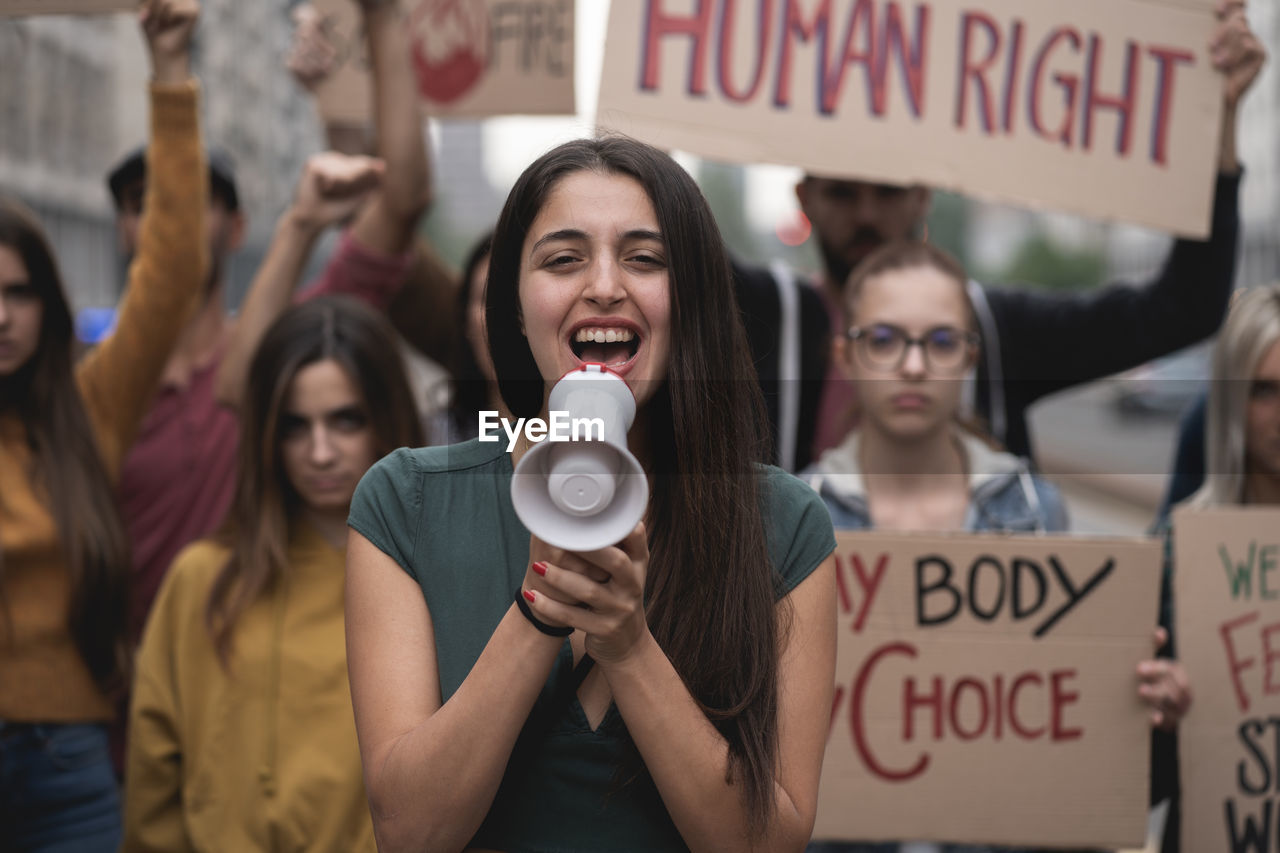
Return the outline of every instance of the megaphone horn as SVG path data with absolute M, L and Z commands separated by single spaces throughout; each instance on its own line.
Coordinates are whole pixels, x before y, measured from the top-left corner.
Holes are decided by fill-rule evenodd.
M 637 412 L 634 397 L 623 379 L 603 365 L 589 363 L 564 375 L 553 387 L 549 399 L 550 413 L 566 413 L 574 427 L 567 440 L 544 439 L 526 452 L 515 469 L 512 485 L 512 501 L 518 517 L 531 533 L 550 545 L 572 551 L 589 551 L 614 545 L 626 537 L 643 517 L 648 503 L 648 484 L 643 469 L 627 447 L 627 434 Z

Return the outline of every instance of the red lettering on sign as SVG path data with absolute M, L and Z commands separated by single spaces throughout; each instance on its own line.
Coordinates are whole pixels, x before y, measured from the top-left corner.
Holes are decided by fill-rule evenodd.
M 903 741 L 910 741 L 914 739 L 914 726 L 915 712 L 919 707 L 932 708 L 932 730 L 934 740 L 940 740 L 943 735 L 944 693 L 942 676 L 935 676 L 931 678 L 932 690 L 926 696 L 916 692 L 916 680 L 912 678 L 905 678 L 903 688 Z
M 865 733 L 863 707 L 869 681 L 874 669 L 882 658 L 890 654 L 900 654 L 914 659 L 917 654 L 915 647 L 907 643 L 895 642 L 878 647 L 867 659 L 859 670 L 854 682 L 851 706 L 851 729 L 855 747 L 864 764 L 876 775 L 888 781 L 905 781 L 919 775 L 928 767 L 929 756 L 923 753 L 911 768 L 903 770 L 895 770 L 882 765 L 871 751 L 870 742 Z
M 1264 650 L 1265 676 L 1264 685 L 1264 693 L 1270 695 L 1280 692 L 1280 684 L 1272 679 L 1276 671 L 1276 662 L 1280 660 L 1280 648 L 1273 647 L 1272 638 L 1275 634 L 1280 633 L 1280 623 L 1274 623 L 1262 629 L 1262 639 Z
M 698 0 L 697 9 L 693 16 L 682 16 L 665 13 L 663 0 L 647 0 L 642 55 L 641 88 L 647 91 L 656 91 L 660 85 L 659 74 L 661 62 L 660 44 L 662 39 L 672 35 L 691 37 L 693 43 L 687 85 L 688 94 L 703 96 L 706 92 L 706 57 L 712 17 L 715 8 L 713 0 Z
M 828 68 L 825 64 L 819 87 L 819 108 L 822 113 L 829 115 L 833 113 L 838 102 L 848 68 L 851 64 L 862 63 L 870 102 L 874 104 L 875 21 L 873 0 L 857 0 L 852 12 L 848 19 L 839 60 L 835 69 Z M 855 49 L 854 42 L 860 34 L 862 45 L 861 49 Z
M 1260 613 L 1256 611 L 1225 622 L 1220 626 L 1219 631 L 1223 641 L 1229 664 L 1229 668 L 1236 694 L 1238 703 L 1242 712 L 1247 712 L 1249 708 L 1249 698 L 1239 674 L 1246 669 L 1254 665 L 1256 659 L 1250 658 L 1238 658 L 1230 632 L 1236 629 L 1259 619 Z
M 1007 712 L 1011 729 L 1019 736 L 1028 740 L 1035 740 L 1044 735 L 1047 727 L 1031 728 L 1025 727 L 1018 716 L 1017 707 L 1018 696 L 1022 688 L 1027 684 L 1043 685 L 1043 678 L 1037 673 L 1029 672 L 1021 675 L 1013 681 L 1009 691 Z
M 869 577 L 860 555 L 856 554 L 852 555 L 852 563 L 854 571 L 862 591 L 861 606 L 854 621 L 852 628 L 854 632 L 861 632 L 868 614 L 888 566 L 889 554 L 880 554 L 872 573 Z
M 922 4 L 916 7 L 915 33 L 908 51 L 907 36 L 898 4 L 892 1 L 887 5 L 885 25 L 878 40 L 875 59 L 872 110 L 875 115 L 880 116 L 885 114 L 887 107 L 887 79 L 890 53 L 896 53 L 900 72 L 906 85 L 909 107 L 914 117 L 918 118 L 922 115 L 925 105 L 925 83 L 927 74 L 928 40 L 930 25 L 930 6 Z
M 1075 679 L 1077 672 L 1073 669 L 1055 671 L 1050 674 L 1051 690 L 1050 706 L 1051 710 L 1051 740 L 1056 741 L 1063 741 L 1079 739 L 1083 733 L 1081 729 L 1067 727 L 1063 719 L 1065 705 L 1075 704 L 1079 697 L 1079 693 L 1074 691 L 1067 691 L 1064 687 L 1063 682 L 1069 679 Z
M 966 126 L 969 88 L 968 82 L 972 81 L 978 93 L 978 108 L 981 125 L 984 132 L 990 134 L 993 126 L 993 108 L 986 76 L 996 62 L 1001 43 L 1001 37 L 996 21 L 985 13 L 969 11 L 962 14 L 962 22 L 960 54 L 961 69 L 959 77 L 956 103 L 955 124 L 962 129 Z M 975 38 L 974 33 L 979 26 L 985 31 L 988 48 L 986 54 L 982 59 L 974 61 L 971 52 Z
M 1166 47 L 1150 46 L 1147 51 L 1157 62 L 1157 84 L 1155 102 L 1155 111 L 1152 126 L 1150 158 L 1156 163 L 1163 165 L 1167 163 L 1167 149 L 1169 122 L 1175 87 L 1175 74 L 1178 63 L 1194 64 L 1194 55 L 1186 51 Z
M 1009 52 L 1010 58 L 1006 72 L 1005 89 L 1002 116 L 1002 129 L 1006 135 L 1012 134 L 1014 127 L 1016 93 L 1019 88 L 1024 25 L 1021 20 L 1015 19 L 1013 25 Z
M 1122 91 L 1117 95 L 1105 95 L 1098 90 L 1099 58 L 1102 51 L 1102 38 L 1094 33 L 1089 40 L 1086 65 L 1086 81 L 1083 94 L 1084 102 L 1082 125 L 1082 146 L 1087 151 L 1092 149 L 1093 121 L 1095 112 L 1100 109 L 1114 109 L 1119 115 L 1116 143 L 1116 152 L 1122 156 L 1128 156 L 1131 147 L 1132 129 L 1139 88 L 1139 46 L 1132 40 L 1126 42 Z
M 829 51 L 828 35 L 830 24 L 831 0 L 821 0 L 810 21 L 805 20 L 798 0 L 786 0 L 778 67 L 773 99 L 776 107 L 789 107 L 791 96 L 791 70 L 792 36 L 796 36 L 805 43 L 820 38 L 820 67 L 824 69 L 828 67 Z
M 1064 39 L 1074 52 L 1078 52 L 1082 43 L 1079 33 L 1071 28 L 1058 28 L 1039 46 L 1032 64 L 1031 81 L 1028 100 L 1029 123 L 1035 133 L 1048 140 L 1061 142 L 1067 148 L 1071 148 L 1071 129 L 1074 124 L 1077 107 L 1079 80 L 1077 76 L 1055 72 L 1051 80 L 1063 91 L 1064 116 L 1058 128 L 1052 131 L 1045 129 L 1041 109 L 1041 94 L 1044 90 L 1043 76 L 1047 59 Z
M 1028 671 L 1014 675 L 964 676 L 950 682 L 943 675 L 903 676 L 901 688 L 901 743 L 908 744 L 928 739 L 938 743 L 950 738 L 969 743 L 983 738 L 1002 741 L 1006 729 L 1021 740 L 1060 743 L 1081 739 L 1085 733 L 1080 726 L 1072 726 L 1067 718 L 1070 707 L 1078 703 L 1081 694 L 1072 686 L 1078 672 L 1070 667 L 1042 673 Z M 930 753 L 923 750 L 913 764 L 904 768 L 891 767 L 873 751 L 871 738 L 866 728 L 866 711 L 871 681 L 883 661 L 892 654 L 914 659 L 919 656 L 915 645 L 902 641 L 883 644 L 872 651 L 855 674 L 850 700 L 850 727 L 855 750 L 865 767 L 875 776 L 889 782 L 907 781 L 924 773 L 932 762 Z M 1019 702 L 1028 687 L 1047 693 L 1044 725 L 1032 726 Z M 833 720 L 845 693 L 837 688 Z
M 719 32 L 718 81 L 720 89 L 729 100 L 744 103 L 754 99 L 763 81 L 766 64 L 766 54 L 771 35 L 774 18 L 773 9 L 773 0 L 759 0 L 756 25 L 757 39 L 753 64 L 754 72 L 750 84 L 744 92 L 735 88 L 730 78 L 733 61 L 734 28 L 737 3 L 730 0 L 722 4 Z

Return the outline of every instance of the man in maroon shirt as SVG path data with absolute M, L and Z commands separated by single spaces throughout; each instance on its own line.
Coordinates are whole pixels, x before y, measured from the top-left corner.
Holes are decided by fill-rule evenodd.
M 139 639 L 153 598 L 173 558 L 185 545 L 218 529 L 227 511 L 234 487 L 239 426 L 234 409 L 245 368 L 262 333 L 293 297 L 293 289 L 315 241 L 327 226 L 355 216 L 323 274 L 300 298 L 342 291 L 386 309 L 416 259 L 410 251 L 419 218 L 430 202 L 430 184 L 425 141 L 416 109 L 405 35 L 396 22 L 394 5 L 362 3 L 373 62 L 379 159 L 320 154 L 309 161 L 292 204 L 278 223 L 272 244 L 236 320 L 227 315 L 224 303 L 226 257 L 240 245 L 245 229 L 229 161 L 219 155 L 211 168 L 210 244 L 212 260 L 206 303 L 189 324 L 167 368 L 151 410 L 123 467 L 119 495 L 134 554 L 130 620 L 132 639 Z M 123 248 L 132 255 L 146 162 L 126 161 L 111 174 Z M 427 287 L 450 292 L 450 281 L 426 276 Z M 404 109 L 384 109 L 382 104 L 404 104 Z

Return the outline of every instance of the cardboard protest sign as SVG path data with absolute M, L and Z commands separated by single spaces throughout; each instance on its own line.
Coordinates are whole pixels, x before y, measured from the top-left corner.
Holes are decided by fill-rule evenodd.
M 847 531 L 836 533 L 839 615 L 836 690 L 822 775 L 814 839 L 838 840 L 920 840 L 1063 847 L 1139 847 L 1146 833 L 1150 738 L 1148 711 L 1137 695 L 1136 664 L 1151 656 L 1158 607 L 1159 543 L 1147 540 L 1101 540 L 1034 536 L 885 534 Z
M 1194 704 L 1179 727 L 1179 758 L 1181 781 L 1182 849 L 1202 853 L 1277 853 L 1280 849 L 1280 509 L 1240 508 L 1205 510 L 1184 509 L 1174 513 L 1175 645 L 1194 691 Z
M 96 14 L 135 11 L 141 4 L 141 0 L 0 0 L 0 16 L 23 16 L 65 14 Z
M 597 121 L 656 145 L 723 160 L 790 164 L 818 174 L 945 188 L 992 198 L 1148 225 L 1200 238 L 1209 233 L 1221 111 L 1221 77 L 1212 69 L 1207 46 L 1216 21 L 1208 0 L 753 0 L 612 0 Z
M 423 109 L 430 115 L 446 117 L 478 117 L 507 114 L 573 114 L 575 110 L 574 67 L 575 0 L 400 0 L 410 39 L 410 52 Z M 371 78 L 359 11 L 353 0 L 312 0 L 323 17 L 325 33 L 337 51 L 337 69 L 316 91 L 319 110 L 328 121 L 362 123 L 371 118 Z

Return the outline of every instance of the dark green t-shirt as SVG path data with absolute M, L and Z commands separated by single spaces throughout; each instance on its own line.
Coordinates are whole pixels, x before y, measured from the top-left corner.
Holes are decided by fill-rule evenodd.
M 510 606 L 528 565 L 530 534 L 516 516 L 510 497 L 512 466 L 502 444 L 473 441 L 451 446 L 397 451 L 376 464 L 361 481 L 352 502 L 349 525 L 393 559 L 419 583 L 432 615 L 442 701 L 448 701 L 464 680 Z M 517 742 L 495 801 L 471 845 L 519 853 L 603 853 L 607 851 L 666 851 L 686 849 L 648 774 L 620 788 L 614 775 L 628 753 L 629 739 L 616 706 L 610 706 L 598 730 L 592 731 L 571 687 L 572 653 L 567 641 Z M 775 467 L 762 467 L 762 517 L 780 594 L 790 592 L 836 548 L 831 523 L 823 503 L 811 488 Z

